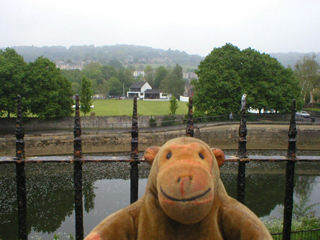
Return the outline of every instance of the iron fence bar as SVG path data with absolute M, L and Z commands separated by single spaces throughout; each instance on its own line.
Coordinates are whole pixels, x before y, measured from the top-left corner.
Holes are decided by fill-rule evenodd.
M 286 168 L 286 185 L 284 205 L 284 210 L 283 233 L 283 240 L 290 240 L 291 238 L 292 210 L 293 212 L 293 199 L 294 187 L 295 163 L 294 158 L 296 158 L 296 137 L 297 133 L 295 116 L 296 114 L 296 102 L 293 98 L 292 105 L 292 109 L 291 114 L 290 125 L 288 133 L 289 140 L 288 141 L 288 146 L 287 157 L 293 159 L 287 161 Z
M 134 97 L 133 104 L 133 113 L 132 122 L 131 137 L 132 135 L 131 144 L 131 152 L 130 156 L 134 161 L 130 163 L 131 167 L 130 172 L 130 203 L 133 203 L 138 200 L 138 183 L 139 179 L 138 166 L 139 162 L 138 147 L 138 129 L 137 108 L 137 99 L 138 98 Z
M 74 132 L 74 186 L 74 192 L 75 215 L 76 219 L 75 223 L 76 239 L 78 240 L 82 240 L 84 237 L 83 216 L 83 212 L 82 189 L 82 160 L 81 162 L 82 154 L 81 132 L 80 111 L 79 97 L 77 94 L 76 99 L 75 117 Z
M 242 203 L 244 204 L 245 198 L 245 176 L 247 159 L 246 138 L 247 134 L 246 115 L 246 94 L 244 94 L 241 99 L 241 116 L 239 130 L 238 154 L 239 159 L 238 163 L 238 167 L 237 188 L 237 200 Z
M 19 94 L 18 99 L 16 126 L 15 134 L 16 138 L 16 157 L 14 158 L 16 165 L 16 173 L 17 191 L 18 213 L 18 218 L 19 240 L 28 240 L 27 223 L 27 205 L 26 188 L 25 165 L 24 130 L 22 123 L 21 97 Z
M 193 122 L 194 124 L 193 115 L 193 102 L 192 97 L 189 97 L 188 112 L 188 118 L 187 123 L 186 136 L 189 137 L 193 137 L 194 135 L 194 127 Z

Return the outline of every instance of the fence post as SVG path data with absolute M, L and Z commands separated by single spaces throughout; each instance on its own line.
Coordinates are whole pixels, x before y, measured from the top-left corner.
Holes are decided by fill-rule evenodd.
M 283 233 L 283 240 L 291 240 L 291 229 L 292 219 L 293 203 L 294 183 L 295 167 L 295 163 L 294 159 L 296 156 L 296 137 L 297 133 L 295 116 L 296 114 L 296 102 L 293 98 L 292 105 L 292 109 L 291 114 L 290 125 L 288 135 L 289 139 L 288 141 L 288 145 L 287 158 L 289 158 L 286 165 L 286 188 L 285 193 L 284 210 Z
M 19 240 L 28 240 L 27 223 L 27 203 L 26 190 L 25 167 L 25 156 L 24 133 L 24 129 L 22 125 L 21 97 L 19 94 L 18 99 L 18 104 L 15 135 L 16 137 L 16 155 L 15 159 L 16 163 L 16 172 L 17 192 L 18 212 L 18 216 Z
M 130 184 L 130 203 L 133 203 L 138 200 L 138 182 L 139 178 L 138 167 L 138 152 L 138 129 L 137 108 L 137 99 L 138 98 L 134 97 L 133 106 L 133 115 L 132 122 L 131 137 L 132 135 L 131 144 L 131 152 L 130 156 L 135 161 L 130 163 L 131 167 L 130 174 L 131 183 Z
M 194 124 L 193 117 L 193 106 L 192 97 L 189 97 L 188 114 L 187 127 L 186 132 L 186 136 L 189 137 L 193 137 L 194 135 L 194 127 L 193 122 Z
M 75 201 L 75 206 L 76 224 L 75 222 L 76 238 L 77 240 L 81 240 L 84 238 L 83 217 L 83 212 L 82 189 L 82 162 L 81 160 L 82 156 L 81 133 L 80 112 L 79 101 L 79 97 L 77 94 L 76 99 L 75 118 L 74 131 L 74 179 Z
M 244 203 L 245 193 L 245 173 L 247 160 L 246 162 L 243 158 L 247 158 L 246 142 L 247 142 L 246 138 L 247 134 L 246 117 L 246 94 L 244 94 L 241 99 L 241 117 L 239 129 L 239 137 L 238 156 L 240 159 L 238 165 L 237 194 L 237 198 L 239 202 Z

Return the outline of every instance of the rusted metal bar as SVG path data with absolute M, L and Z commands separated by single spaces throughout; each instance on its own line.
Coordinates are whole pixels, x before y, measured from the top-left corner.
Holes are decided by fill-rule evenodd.
M 288 146 L 287 157 L 292 159 L 287 161 L 286 168 L 286 185 L 284 205 L 284 211 L 283 232 L 283 240 L 291 240 L 291 230 L 292 218 L 293 204 L 294 182 L 296 150 L 296 137 L 297 133 L 295 116 L 296 114 L 296 102 L 294 99 L 292 102 L 292 109 L 291 114 L 290 125 L 288 135 L 289 139 L 288 142 L 289 142 Z
M 246 164 L 248 161 L 246 160 L 247 156 L 246 142 L 247 142 L 246 138 L 247 134 L 246 117 L 246 95 L 245 93 L 242 97 L 241 102 L 241 117 L 239 129 L 238 156 L 240 158 L 238 162 L 238 168 L 237 189 L 237 200 L 242 203 L 244 203 L 245 195 L 245 186 Z
M 189 98 L 188 111 L 188 119 L 187 123 L 186 136 L 189 137 L 193 137 L 194 135 L 194 126 L 193 122 L 194 124 L 193 117 L 193 102 L 192 97 Z
M 138 98 L 134 97 L 133 104 L 133 113 L 132 122 L 131 137 L 132 135 L 131 144 L 131 152 L 130 156 L 134 161 L 130 163 L 131 167 L 130 174 L 131 183 L 130 184 L 130 203 L 132 203 L 138 200 L 138 182 L 139 178 L 138 167 L 139 162 L 138 141 L 138 129 L 137 108 L 137 99 Z
M 21 101 L 21 97 L 19 94 L 18 99 L 18 106 L 16 124 L 15 137 L 16 135 L 16 155 L 15 159 L 16 167 L 16 173 L 17 191 L 18 213 L 18 221 L 19 235 L 19 239 L 24 240 L 28 240 L 27 223 L 26 219 L 27 215 L 27 203 L 26 190 L 25 167 L 25 161 L 24 138 L 24 129 L 22 125 L 22 118 Z
M 76 99 L 75 117 L 74 132 L 74 182 L 75 198 L 75 213 L 76 223 L 75 221 L 76 238 L 77 240 L 81 240 L 84 238 L 83 217 L 83 212 L 82 189 L 82 156 L 81 133 L 80 113 L 79 108 L 80 110 L 79 101 L 79 97 L 77 94 Z

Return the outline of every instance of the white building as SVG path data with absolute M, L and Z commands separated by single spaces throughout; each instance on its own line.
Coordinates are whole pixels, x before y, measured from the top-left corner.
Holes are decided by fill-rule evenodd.
M 127 97 L 129 98 L 136 97 L 142 99 L 155 99 L 166 100 L 171 98 L 171 94 L 161 93 L 163 92 L 159 89 L 152 89 L 152 87 L 146 82 L 134 82 L 130 87 L 128 92 L 127 93 Z

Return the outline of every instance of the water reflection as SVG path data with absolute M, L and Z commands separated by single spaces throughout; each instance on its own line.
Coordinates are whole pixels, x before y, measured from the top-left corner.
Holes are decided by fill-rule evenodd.
M 61 232 L 74 234 L 74 200 L 73 177 L 73 164 L 58 164 L 40 163 L 38 164 L 26 164 L 28 210 L 27 217 L 28 224 L 27 226 L 30 237 L 37 235 L 45 239 L 53 239 L 53 233 Z M 84 163 L 83 168 L 84 221 L 85 232 L 87 233 L 104 218 L 117 210 L 127 206 L 130 200 L 130 165 L 126 163 Z M 260 217 L 272 215 L 275 208 L 283 204 L 285 187 L 285 163 L 248 163 L 247 168 L 245 204 Z M 18 239 L 17 218 L 16 186 L 15 177 L 15 165 L 11 164 L 0 165 L 0 239 Z M 311 164 L 299 163 L 296 168 L 295 189 L 295 199 L 303 195 L 310 196 L 310 204 L 317 201 L 320 191 L 320 164 Z M 226 163 L 221 170 L 221 177 L 226 187 L 227 191 L 232 197 L 236 197 L 237 163 Z M 149 169 L 148 164 L 139 164 L 139 198 L 143 195 L 147 180 Z M 315 210 L 320 214 L 320 209 Z

